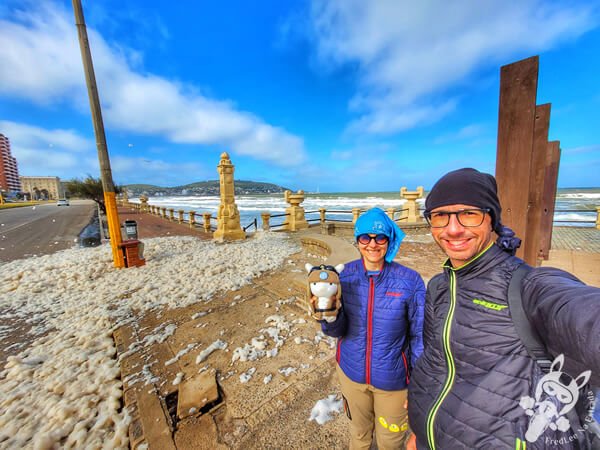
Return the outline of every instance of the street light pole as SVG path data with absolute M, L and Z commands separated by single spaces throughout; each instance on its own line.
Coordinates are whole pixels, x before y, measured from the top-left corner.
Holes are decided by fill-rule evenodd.
M 83 12 L 80 0 L 72 0 L 78 34 L 90 104 L 99 160 L 109 233 L 113 256 L 114 267 L 125 268 L 124 256 L 119 246 L 122 241 L 119 218 L 116 203 L 116 198 L 107 148 L 98 92 Z

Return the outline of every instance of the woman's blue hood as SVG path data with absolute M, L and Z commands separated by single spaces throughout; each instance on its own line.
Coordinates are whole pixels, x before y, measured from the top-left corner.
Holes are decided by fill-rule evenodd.
M 379 208 L 372 208 L 361 215 L 355 223 L 354 234 L 355 238 L 362 234 L 383 234 L 387 236 L 389 240 L 388 247 L 385 257 L 385 261 L 389 263 L 395 258 L 405 234 L 398 226 L 384 211 Z

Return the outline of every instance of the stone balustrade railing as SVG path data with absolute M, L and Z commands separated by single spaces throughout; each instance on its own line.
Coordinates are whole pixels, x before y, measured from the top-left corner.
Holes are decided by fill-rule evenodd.
M 295 204 L 292 211 L 281 214 L 272 214 L 268 212 L 261 213 L 262 231 L 275 230 L 296 231 L 301 228 L 295 227 L 299 223 L 305 222 L 309 227 L 311 223 L 318 223 L 322 226 L 329 224 L 354 224 L 364 209 L 354 208 L 347 210 L 328 210 L 322 207 L 315 211 L 306 211 Z M 210 222 L 217 219 L 208 212 L 199 213 L 191 211 L 178 210 L 176 216 L 174 208 L 157 207 L 159 206 L 120 200 L 119 205 L 125 206 L 140 212 L 146 212 L 180 224 L 188 224 L 191 228 L 200 227 L 207 232 L 214 231 L 216 227 Z M 402 227 L 408 226 L 427 227 L 426 223 L 422 217 L 422 210 L 412 207 L 407 207 L 406 203 L 403 208 L 387 208 L 385 213 Z M 596 210 L 595 228 L 600 230 L 600 205 Z M 272 219 L 281 219 L 281 223 L 273 224 Z M 313 216 L 318 213 L 318 218 L 306 218 L 306 215 Z M 203 216 L 200 224 L 197 220 L 200 214 Z M 577 210 L 577 212 L 589 212 L 589 210 Z M 595 223 L 589 220 L 580 223 Z M 566 221 L 554 221 L 558 224 Z M 340 218 L 347 215 L 348 219 Z M 256 222 L 251 225 L 258 226 Z M 297 224 L 291 226 L 291 222 Z M 569 210 L 570 213 L 576 210 Z M 567 221 L 572 223 L 577 221 Z M 417 216 L 418 220 L 413 219 Z

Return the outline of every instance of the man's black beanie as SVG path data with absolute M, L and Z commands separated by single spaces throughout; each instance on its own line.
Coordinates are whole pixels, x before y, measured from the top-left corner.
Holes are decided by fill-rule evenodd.
M 481 172 L 471 168 L 465 168 L 450 172 L 437 181 L 428 195 L 425 202 L 426 212 L 430 212 L 434 209 L 439 207 L 456 204 L 462 204 L 482 208 L 489 208 L 492 221 L 492 229 L 497 230 L 501 220 L 501 209 L 499 200 L 497 194 L 497 186 L 495 178 L 489 174 Z

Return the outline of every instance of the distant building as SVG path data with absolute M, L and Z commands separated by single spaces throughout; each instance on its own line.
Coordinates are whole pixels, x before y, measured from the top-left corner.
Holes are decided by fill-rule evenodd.
M 22 176 L 20 179 L 22 186 L 22 191 L 27 194 L 27 197 L 33 200 L 55 200 L 64 196 L 59 177 L 52 176 L 36 177 Z
M 16 159 L 11 154 L 11 149 L 9 139 L 1 133 L 0 136 L 0 189 L 9 192 L 16 193 L 21 191 L 21 185 L 19 179 L 18 168 Z

